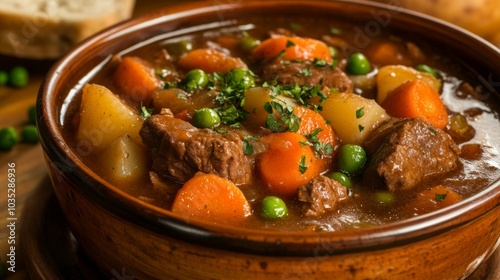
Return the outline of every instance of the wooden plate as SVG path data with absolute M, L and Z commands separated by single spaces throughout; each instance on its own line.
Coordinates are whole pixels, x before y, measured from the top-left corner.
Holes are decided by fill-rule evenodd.
M 79 279 L 83 280 L 106 279 L 105 274 L 98 270 L 90 260 L 81 251 L 79 245 L 72 235 L 65 222 L 48 177 L 46 177 L 38 187 L 31 193 L 26 202 L 23 214 L 23 223 L 20 230 L 20 238 L 24 241 L 20 249 L 25 262 L 26 270 L 31 279 Z M 500 280 L 500 248 L 486 261 L 482 264 L 474 274 L 467 278 L 467 280 Z M 135 278 L 128 275 L 126 270 L 112 271 L 108 274 L 114 275 L 114 279 L 124 279 L 131 280 Z
M 85 255 L 81 252 L 78 244 L 67 227 L 61 212 L 59 205 L 53 192 L 49 178 L 47 176 L 42 182 L 30 195 L 27 199 L 23 213 L 23 222 L 20 229 L 20 237 L 23 241 L 20 248 L 27 274 L 33 279 L 105 279 L 104 274 L 98 271 Z M 119 277 L 123 273 L 117 272 Z M 118 279 L 128 279 L 126 278 L 115 278 Z

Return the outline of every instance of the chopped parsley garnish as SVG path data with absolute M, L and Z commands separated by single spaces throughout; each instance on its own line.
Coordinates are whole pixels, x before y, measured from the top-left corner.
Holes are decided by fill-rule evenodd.
M 228 130 L 219 128 L 218 127 L 214 127 L 213 130 L 218 133 L 223 134 L 229 133 L 228 132 Z
M 361 132 L 364 130 L 364 126 L 360 125 L 358 125 L 358 129 L 360 133 Z
M 152 116 L 153 108 L 148 108 L 142 105 L 142 103 L 141 102 L 141 106 L 140 113 L 141 117 L 145 120 Z
M 429 131 L 433 134 L 435 134 L 433 135 L 437 134 L 437 130 L 436 129 L 432 127 L 428 127 Z
M 254 154 L 254 149 L 251 143 L 246 139 L 244 139 L 243 142 L 243 151 L 245 155 L 249 155 Z
M 311 77 L 313 75 L 312 71 L 307 67 L 305 67 L 301 69 L 300 70 L 296 75 L 298 76 Z
M 318 134 L 323 130 L 320 128 L 316 128 L 318 129 L 313 130 L 310 134 L 304 135 L 308 141 L 300 143 L 302 145 L 308 145 L 312 147 L 315 153 L 318 158 L 322 158 L 325 155 L 329 155 L 333 153 L 333 148 L 330 143 L 321 142 L 319 139 Z
M 436 201 L 442 201 L 446 198 L 447 194 L 445 193 L 446 194 L 442 194 L 436 193 L 435 196 Z
M 178 83 L 175 81 L 171 82 L 165 81 L 163 85 L 163 89 L 167 89 L 174 88 L 178 87 Z
M 303 174 L 307 171 L 308 167 L 306 165 L 306 158 L 303 154 L 299 162 L 299 171 L 302 175 Z
M 362 107 L 356 110 L 356 118 L 359 119 L 364 116 L 364 107 Z
M 298 101 L 303 105 L 309 105 L 309 100 L 313 97 L 320 96 L 324 95 L 321 93 L 321 89 L 320 85 L 308 86 L 307 85 L 303 86 L 295 85 L 295 87 L 289 89 L 288 91 L 291 96 Z
M 295 132 L 299 129 L 300 120 L 293 112 L 293 108 L 290 107 L 277 101 L 273 101 L 264 103 L 264 109 L 269 113 L 268 117 L 266 121 L 266 126 L 274 132 L 283 132 L 288 131 Z M 280 117 L 278 118 L 275 116 L 274 111 L 278 113 Z
M 313 62 L 313 66 L 317 68 L 319 68 L 326 67 L 328 64 L 326 60 L 322 59 L 314 58 Z
M 237 109 L 235 105 L 230 105 L 227 107 L 220 107 L 216 109 L 217 112 L 221 119 L 221 123 L 232 125 L 237 125 L 242 121 L 246 119 L 249 114 L 249 113 L 243 110 Z
M 250 142 L 249 140 L 251 139 L 253 140 L 261 138 L 259 137 L 261 136 L 251 135 L 246 135 L 243 141 L 243 150 L 245 155 L 249 155 L 254 154 L 255 151 L 253 146 Z
M 286 52 L 287 51 L 283 50 L 281 51 L 276 55 L 275 59 L 278 58 L 285 56 Z
M 248 117 L 249 113 L 242 109 L 245 99 L 245 90 L 250 87 L 254 87 L 253 77 L 249 77 L 254 75 L 250 70 L 242 69 L 234 69 L 224 75 L 216 73 L 210 74 L 209 77 L 208 89 L 212 90 L 216 93 L 215 100 L 221 105 L 215 109 L 221 118 L 221 123 L 229 125 L 237 125 Z
M 291 46 L 295 46 L 295 43 L 293 41 L 289 40 L 287 40 L 286 44 L 286 48 L 293 47 Z
M 320 97 L 319 103 L 324 102 L 328 96 L 321 91 L 321 85 L 308 86 L 308 85 L 301 86 L 297 84 L 294 85 L 290 84 L 283 85 L 279 85 L 264 83 L 262 87 L 268 88 L 272 91 L 271 97 L 274 98 L 281 95 L 290 97 L 294 99 L 300 103 L 300 104 L 320 112 L 323 108 L 319 105 L 310 103 L 310 99 L 314 97 Z

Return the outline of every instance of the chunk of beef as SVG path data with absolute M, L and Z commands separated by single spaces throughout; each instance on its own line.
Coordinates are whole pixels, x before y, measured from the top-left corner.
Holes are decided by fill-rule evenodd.
M 353 85 L 348 76 L 341 70 L 337 67 L 331 67 L 331 65 L 323 66 L 315 66 L 311 61 L 291 61 L 281 60 L 266 65 L 264 66 L 262 76 L 265 81 L 270 81 L 276 79 L 277 83 L 282 84 L 298 84 L 302 86 L 306 85 L 311 86 L 319 85 L 335 89 L 340 92 L 352 92 Z
M 150 117 L 144 123 L 140 131 L 143 142 L 151 151 L 153 159 L 152 170 L 163 178 L 172 176 L 182 183 L 191 178 L 196 172 L 213 173 L 230 180 L 237 184 L 242 184 L 250 182 L 252 169 L 251 163 L 243 153 L 243 142 L 236 132 L 230 132 L 223 134 L 207 129 L 198 129 L 187 122 L 173 117 L 172 113 L 164 108 L 161 113 Z
M 348 192 L 347 188 L 335 180 L 322 175 L 320 175 L 311 180 L 307 185 L 300 187 L 298 191 L 299 201 L 307 203 L 304 207 L 304 216 L 316 217 L 322 215 L 323 213 L 332 211 L 336 209 L 339 202 L 348 198 Z
M 363 178 L 365 183 L 378 187 L 384 186 L 391 191 L 405 190 L 416 187 L 427 177 L 449 172 L 457 167 L 460 152 L 459 148 L 447 133 L 418 118 L 410 119 L 398 119 L 394 118 L 378 127 L 370 136 L 364 145 L 371 159 Z

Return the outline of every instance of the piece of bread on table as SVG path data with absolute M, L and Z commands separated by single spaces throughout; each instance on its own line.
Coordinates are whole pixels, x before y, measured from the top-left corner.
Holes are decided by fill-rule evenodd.
M 54 59 L 60 57 L 76 44 L 91 35 L 113 24 L 130 17 L 134 8 L 135 0 L 0 0 L 0 54 L 31 59 Z

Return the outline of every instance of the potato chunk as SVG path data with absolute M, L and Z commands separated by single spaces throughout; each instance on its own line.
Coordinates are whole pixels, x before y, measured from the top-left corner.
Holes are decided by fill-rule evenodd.
M 77 133 L 77 137 L 79 148 L 85 147 L 85 151 L 89 153 L 101 150 L 108 147 L 114 141 L 127 133 L 136 144 L 142 145 L 142 141 L 139 135 L 139 131 L 142 125 L 143 121 L 138 112 L 129 106 L 117 96 L 104 86 L 93 84 L 84 85 L 79 117 L 80 121 Z
M 280 95 L 280 96 L 273 97 L 273 93 L 270 88 L 260 87 L 253 87 L 255 88 L 250 88 L 245 91 L 245 102 L 243 106 L 244 110 L 250 113 L 246 121 L 249 124 L 260 126 L 265 126 L 269 113 L 264 109 L 264 105 L 269 102 L 274 101 L 278 102 L 285 106 L 294 107 L 296 106 L 296 102 L 294 99 Z
M 410 67 L 399 65 L 391 65 L 380 68 L 377 77 L 377 85 L 378 89 L 377 96 L 377 101 L 380 105 L 384 101 L 388 94 L 401 85 L 408 81 L 417 80 L 421 80 L 425 82 L 431 86 L 436 92 L 440 92 L 441 82 L 437 79 L 431 75 L 427 73 L 421 72 Z
M 129 135 L 126 134 L 120 137 L 111 143 L 110 146 L 99 155 L 100 160 L 100 164 L 99 168 L 102 173 L 104 178 L 117 185 L 130 185 L 141 180 L 149 176 L 149 169 L 148 158 L 146 150 L 134 143 Z
M 383 108 L 374 100 L 361 97 L 360 95 L 348 93 L 331 94 L 322 104 L 323 109 L 320 113 L 324 118 L 328 120 L 340 139 L 345 144 L 355 144 L 362 145 L 365 140 L 374 128 L 390 118 Z

